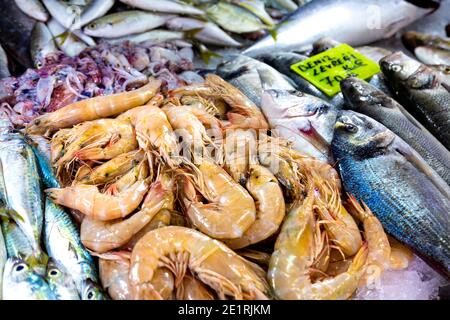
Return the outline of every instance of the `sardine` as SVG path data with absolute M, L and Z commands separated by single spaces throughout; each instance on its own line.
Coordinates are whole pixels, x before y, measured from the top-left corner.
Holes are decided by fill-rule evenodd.
M 32 150 L 21 135 L 11 132 L 11 125 L 8 118 L 1 118 L 0 129 L 0 172 L 1 196 L 7 209 L 12 212 L 10 215 L 28 238 L 38 260 L 45 255 L 41 250 L 40 246 L 43 221 L 43 211 L 42 192 L 36 159 Z
M 187 4 L 180 1 L 162 0 L 119 0 L 122 2 L 130 6 L 145 10 L 157 12 L 161 12 L 178 14 L 191 15 L 204 15 L 204 11 Z
M 19 258 L 12 257 L 7 260 L 4 271 L 3 280 L 3 300 L 56 300 L 56 298 L 45 279 L 33 271 L 28 264 Z
M 171 19 L 167 21 L 166 25 L 168 29 L 178 31 L 192 31 L 192 37 L 206 44 L 211 44 L 221 46 L 227 46 L 236 47 L 242 45 L 235 40 L 224 31 L 215 24 L 211 22 L 207 22 L 197 19 L 180 17 L 176 17 Z
M 2 46 L 0 44 L 0 79 L 2 79 L 10 76 L 11 75 L 8 67 L 8 58 Z
M 355 46 L 361 46 L 381 39 L 388 38 L 395 34 L 398 30 L 416 20 L 438 8 L 440 4 L 436 1 L 427 1 L 419 6 L 415 5 L 413 1 L 401 0 L 397 1 L 367 0 L 315 0 L 305 5 L 289 16 L 276 27 L 276 37 L 268 35 L 244 51 L 244 54 L 257 55 L 265 52 L 296 49 L 300 50 L 326 35 L 340 42 Z M 374 19 L 375 15 L 380 19 Z
M 426 66 L 400 52 L 396 52 L 382 59 L 380 63 L 382 70 L 394 91 L 400 103 L 439 140 L 446 148 L 450 150 L 450 93 L 441 83 L 438 75 Z
M 387 232 L 395 238 L 408 246 L 448 277 L 450 276 L 450 187 L 425 162 L 407 143 L 381 124 L 366 116 L 352 111 L 344 111 L 338 119 L 332 145 L 333 154 L 337 162 L 345 190 L 367 204 L 378 218 Z
M 53 292 L 58 300 L 81 300 L 74 282 L 70 274 L 62 267 L 57 264 L 53 259 L 49 259 L 47 267 L 46 276 L 46 280 L 48 283 L 50 288 Z
M 30 51 L 32 59 L 35 65 L 39 67 L 46 55 L 56 52 L 58 50 L 55 43 L 54 38 L 48 27 L 44 23 L 38 22 L 34 26 L 31 37 Z
M 82 244 L 80 239 L 78 230 L 75 224 L 69 215 L 64 209 L 47 198 L 45 204 L 44 240 L 48 254 L 60 265 L 66 269 L 73 279 L 81 296 L 84 289 L 83 285 L 84 281 L 89 280 L 96 282 L 98 281 L 97 272 L 92 257 Z
M 432 168 L 450 185 L 450 153 L 431 133 L 403 108 L 399 103 L 376 88 L 364 81 L 357 78 L 349 78 L 341 81 L 341 89 L 346 101 L 347 106 L 353 110 L 366 115 L 376 120 L 381 123 L 401 138 L 420 154 L 428 164 Z
M 331 162 L 330 151 L 330 146 L 333 136 L 334 126 L 338 112 L 338 109 L 333 105 L 316 97 L 294 90 L 288 90 L 270 89 L 263 92 L 261 98 L 261 108 L 272 129 L 279 136 L 287 140 L 293 141 L 292 147 L 299 152 L 306 155 L 318 158 L 322 160 Z
M 240 34 L 241 33 L 249 33 L 263 30 L 268 27 L 255 15 L 249 11 L 239 6 L 232 4 L 223 2 L 219 2 L 219 3 L 211 5 L 206 11 L 208 17 L 218 25 L 224 29 L 228 31 Z
M 47 21 L 49 17 L 48 13 L 42 4 L 39 0 L 15 0 L 16 5 L 20 8 L 20 10 L 29 16 L 34 19 L 42 22 L 46 22 Z
M 67 55 L 72 57 L 77 55 L 81 52 L 87 47 L 85 43 L 81 41 L 78 37 L 68 32 L 59 22 L 54 19 L 50 19 L 47 25 L 58 47 Z
M 174 15 L 156 13 L 134 10 L 126 11 L 110 14 L 97 19 L 88 24 L 83 30 L 85 34 L 96 37 L 114 38 L 142 32 L 157 28 L 165 24 Z
M 264 81 L 266 82 L 266 86 L 275 89 L 280 89 L 293 90 L 295 89 L 291 83 L 280 73 L 269 65 L 252 58 L 242 55 L 233 55 L 227 60 L 218 65 L 216 72 L 222 78 L 227 81 L 240 90 L 259 107 L 261 104 L 261 97 L 263 90 L 262 80 L 261 79 L 260 74 L 264 74 Z

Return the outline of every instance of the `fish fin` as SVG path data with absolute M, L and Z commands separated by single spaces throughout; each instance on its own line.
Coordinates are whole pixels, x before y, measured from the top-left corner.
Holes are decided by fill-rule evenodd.
M 16 211 L 5 207 L 0 209 L 0 217 L 2 217 L 2 219 L 8 219 L 10 218 L 17 221 L 24 221 L 24 218 Z
M 405 144 L 400 143 L 396 143 L 395 140 L 392 145 L 396 152 L 397 152 L 407 159 L 411 164 L 413 164 L 416 169 L 421 172 L 428 177 L 433 184 L 448 198 L 450 198 L 450 188 L 434 170 L 426 164 L 424 159 L 414 150 L 409 146 L 405 148 Z

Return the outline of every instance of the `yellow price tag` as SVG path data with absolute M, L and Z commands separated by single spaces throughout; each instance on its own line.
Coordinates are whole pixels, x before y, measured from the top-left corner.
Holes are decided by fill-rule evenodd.
M 340 82 L 344 79 L 351 76 L 360 78 L 365 80 L 380 72 L 380 68 L 377 63 L 369 59 L 347 44 L 342 44 L 333 48 L 292 65 L 291 69 L 297 73 L 315 86 L 329 96 L 333 96 L 340 91 Z

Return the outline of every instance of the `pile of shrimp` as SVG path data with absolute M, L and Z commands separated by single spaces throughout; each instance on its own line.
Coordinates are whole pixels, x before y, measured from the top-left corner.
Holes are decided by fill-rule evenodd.
M 98 257 L 102 283 L 113 299 L 349 299 L 359 287 L 375 284 L 384 270 L 407 268 L 410 252 L 387 237 L 380 223 L 367 206 L 350 195 L 343 194 L 338 174 L 331 165 L 291 150 L 289 143 L 278 138 L 272 133 L 263 114 L 244 94 L 216 75 L 207 75 L 204 82 L 178 88 L 162 93 L 160 81 L 151 77 L 146 86 L 130 92 L 84 100 L 36 118 L 26 129 L 30 133 L 43 135 L 51 139 L 52 164 L 63 187 L 45 190 L 55 203 L 68 207 L 80 223 L 80 237 L 84 245 Z

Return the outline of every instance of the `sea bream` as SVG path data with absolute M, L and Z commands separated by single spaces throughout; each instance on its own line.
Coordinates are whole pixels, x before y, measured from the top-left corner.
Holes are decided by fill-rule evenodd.
M 364 115 L 351 111 L 343 111 L 338 118 L 332 144 L 333 155 L 337 163 L 345 190 L 360 200 L 364 201 L 382 223 L 387 233 L 408 246 L 446 276 L 450 278 L 450 188 L 433 169 L 429 167 L 420 155 L 416 152 L 404 141 L 380 123 Z
M 268 35 L 244 51 L 244 54 L 253 56 L 266 52 L 284 50 L 300 50 L 309 46 L 324 35 L 328 36 L 340 42 L 355 46 L 359 46 L 390 37 L 403 27 L 431 12 L 439 7 L 439 1 L 423 1 L 405 0 L 393 1 L 371 0 L 315 0 L 301 7 L 283 21 L 279 23 L 275 30 L 276 36 Z
M 292 147 L 299 152 L 306 155 L 318 158 L 322 160 L 331 162 L 330 153 L 330 144 L 333 136 L 334 126 L 339 109 L 333 105 L 316 97 L 294 90 L 268 89 L 263 92 L 261 98 L 261 108 L 275 134 L 292 142 Z

